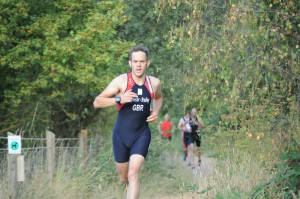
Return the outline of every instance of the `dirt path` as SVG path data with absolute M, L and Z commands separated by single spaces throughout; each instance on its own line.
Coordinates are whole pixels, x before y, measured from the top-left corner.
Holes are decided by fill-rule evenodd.
M 203 154 L 201 158 L 202 159 L 200 167 L 197 164 L 193 170 L 191 166 L 187 166 L 187 161 L 183 161 L 182 156 L 182 151 L 178 150 L 178 147 L 180 150 L 180 137 L 175 138 L 170 145 L 166 144 L 166 149 L 163 153 L 159 158 L 163 166 L 164 171 L 158 171 L 153 172 L 151 176 L 142 176 L 141 182 L 141 189 L 139 199 L 183 199 L 214 198 L 207 195 L 206 191 L 210 186 L 210 182 L 214 181 L 216 162 L 216 160 L 207 154 Z M 101 194 L 102 197 L 111 199 L 126 198 L 126 197 L 123 193 L 121 198 L 120 195 L 116 193 L 116 189 L 112 187 L 114 189 L 108 190 L 102 190 L 103 194 Z M 141 175 L 148 172 L 142 171 L 148 167 L 145 166 L 142 170 Z M 145 165 L 150 165 L 147 161 L 151 161 L 151 159 L 147 159 Z M 199 194 L 199 192 L 206 192 L 203 194 Z M 198 162 L 198 159 L 195 161 Z
M 214 175 L 215 167 L 215 159 L 214 159 L 210 157 L 209 158 L 207 154 L 203 154 L 201 158 L 201 164 L 200 166 L 196 166 L 195 169 L 192 169 L 193 177 L 193 178 L 197 183 L 201 183 L 202 180 L 206 178 L 212 177 Z M 198 162 L 198 159 L 197 160 Z
M 166 161 L 166 166 L 175 165 L 173 169 L 173 174 L 177 180 L 175 184 L 178 188 L 172 191 L 164 190 L 163 188 L 159 189 L 160 188 L 156 189 L 155 193 L 147 193 L 147 190 L 142 190 L 140 199 L 157 199 L 155 198 L 164 199 L 181 199 L 202 198 L 209 198 L 209 195 L 201 195 L 197 192 L 205 191 L 209 187 L 209 183 L 213 178 L 215 174 L 215 167 L 216 163 L 214 159 L 210 157 L 206 154 L 202 155 L 202 161 L 200 166 L 197 165 L 193 170 L 191 166 L 187 166 L 187 162 L 182 160 L 182 156 L 177 151 L 172 154 L 166 155 L 170 158 Z M 173 183 L 171 182 L 165 182 L 168 183 Z
M 181 163 L 185 169 L 189 172 L 190 180 L 191 183 L 189 187 L 189 191 L 182 194 L 182 195 L 175 198 L 173 197 L 175 199 L 179 199 L 179 198 L 183 199 L 198 198 L 207 198 L 205 197 L 201 197 L 198 192 L 204 191 L 207 187 L 208 182 L 213 179 L 213 177 L 215 174 L 215 163 L 216 165 L 215 159 L 214 159 L 210 157 L 206 154 L 203 154 L 201 158 L 201 166 L 195 165 L 194 170 L 191 166 L 187 166 L 186 164 L 187 163 L 182 161 Z M 198 158 L 197 157 L 196 162 L 198 162 Z

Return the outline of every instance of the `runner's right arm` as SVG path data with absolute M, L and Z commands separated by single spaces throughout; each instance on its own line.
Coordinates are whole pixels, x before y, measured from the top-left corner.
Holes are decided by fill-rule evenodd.
M 127 81 L 124 77 L 124 75 L 120 75 L 111 81 L 111 82 L 103 92 L 96 97 L 93 104 L 94 106 L 94 108 L 103 108 L 111 106 L 116 105 L 115 97 L 119 94 L 121 98 L 121 104 L 127 103 L 132 101 L 133 98 L 137 97 L 137 94 L 129 90 L 122 94 L 121 92 L 122 90 L 121 86 Z
M 179 127 L 177 128 L 183 131 L 184 129 L 184 123 L 182 118 L 180 118 L 179 122 L 177 127 Z

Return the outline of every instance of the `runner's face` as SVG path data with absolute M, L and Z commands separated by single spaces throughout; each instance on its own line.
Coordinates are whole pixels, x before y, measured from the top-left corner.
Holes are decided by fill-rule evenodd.
M 191 112 L 191 113 L 194 118 L 197 114 L 197 110 L 193 109 Z
M 142 52 L 143 51 L 139 51 L 137 52 L 133 52 L 131 56 L 131 60 L 129 60 L 129 64 L 132 69 L 133 74 L 138 77 L 142 77 L 145 73 L 148 66 L 149 66 L 150 62 L 151 61 L 147 60 L 146 53 Z
M 169 120 L 169 115 L 167 113 L 164 118 L 166 122 L 167 121 Z

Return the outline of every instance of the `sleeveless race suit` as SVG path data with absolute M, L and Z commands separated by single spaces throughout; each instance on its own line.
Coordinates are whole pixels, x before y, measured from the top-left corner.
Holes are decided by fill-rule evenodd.
M 196 146 L 199 147 L 201 146 L 201 135 L 197 133 L 198 127 L 198 125 L 194 124 L 192 120 L 192 118 L 190 118 L 190 123 L 192 130 L 193 143 L 194 142 L 196 142 Z M 198 121 L 198 119 L 196 116 L 195 120 Z
M 185 130 L 183 131 L 182 132 L 182 139 L 184 150 L 186 150 L 186 149 L 189 145 L 193 143 L 194 139 L 193 134 L 192 136 L 192 132 L 189 132 Z M 182 119 L 184 123 L 184 125 L 185 127 L 187 123 L 189 123 L 191 129 L 191 120 L 192 119 L 188 118 L 188 121 L 187 121 L 185 117 L 182 118 Z
M 153 91 L 149 77 L 146 76 L 145 81 L 143 85 L 139 85 L 135 83 L 132 77 L 132 73 L 127 73 L 127 87 L 125 91 L 132 89 L 132 92 L 136 93 L 138 97 L 133 99 L 132 103 L 128 103 L 117 105 L 118 109 L 118 114 L 116 122 L 114 127 L 113 134 L 113 146 L 115 161 L 119 163 L 123 163 L 128 162 L 131 155 L 135 154 L 139 154 L 146 157 L 150 143 L 151 139 L 151 133 L 148 124 L 149 123 L 145 121 L 150 114 L 150 107 L 151 99 L 153 99 L 154 95 Z

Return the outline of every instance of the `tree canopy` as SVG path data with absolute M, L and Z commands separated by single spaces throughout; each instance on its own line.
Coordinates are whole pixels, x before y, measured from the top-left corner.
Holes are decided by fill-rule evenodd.
M 120 1 L 63 1 L 59 3 L 54 1 L 36 1 L 3 1 L 0 5 L 1 15 L 1 69 L 2 73 L 0 94 L 1 98 L 1 130 L 22 129 L 26 131 L 39 131 L 46 128 L 52 129 L 62 135 L 84 128 L 91 123 L 96 112 L 92 109 L 92 103 L 95 95 L 103 89 L 117 72 L 124 70 L 124 61 L 127 57 L 127 52 L 132 43 L 121 40 L 117 36 L 117 28 L 128 19 L 123 13 L 126 6 Z

